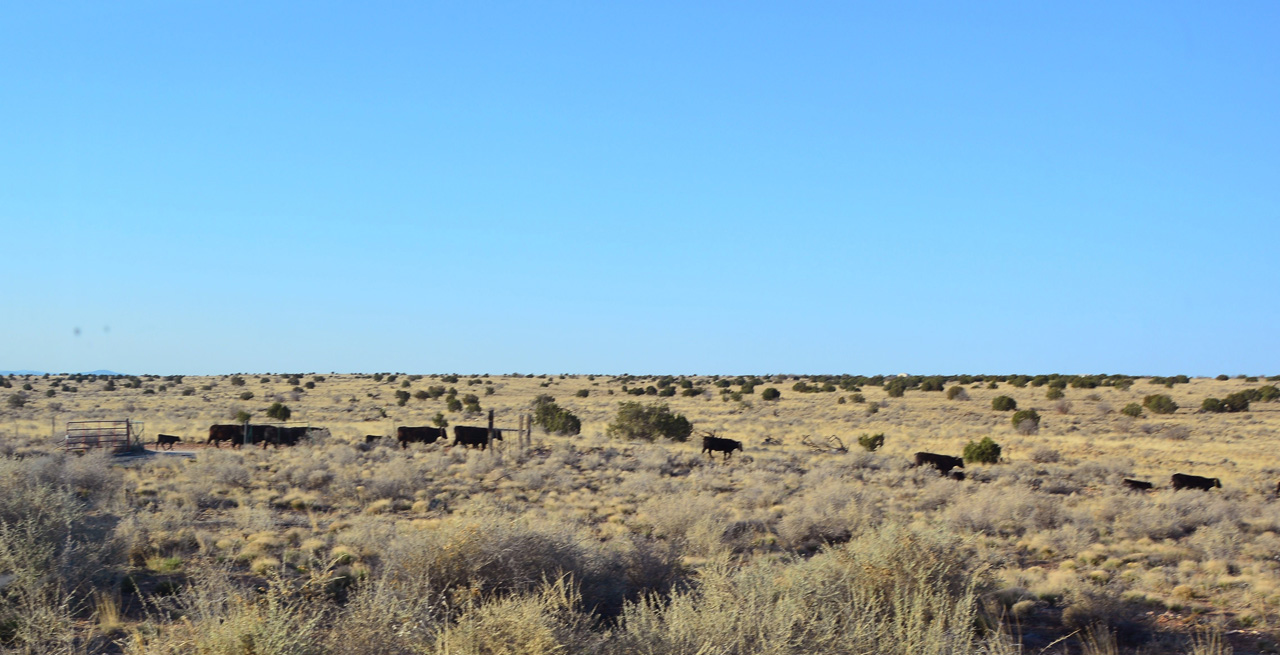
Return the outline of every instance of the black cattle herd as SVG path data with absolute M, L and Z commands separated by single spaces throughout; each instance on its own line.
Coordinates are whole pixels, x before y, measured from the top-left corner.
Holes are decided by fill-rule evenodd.
M 207 443 L 219 448 L 223 441 L 229 442 L 232 449 L 247 444 L 260 443 L 262 448 L 298 445 L 299 441 L 324 428 L 226 424 L 210 426 Z M 964 468 L 963 458 L 921 451 L 914 454 L 914 466 L 927 466 L 935 469 L 944 476 L 957 480 L 965 480 L 965 473 L 953 469 Z M 454 440 L 452 445 L 485 450 L 491 440 L 502 440 L 501 430 L 472 426 L 453 426 Z M 396 429 L 396 439 L 402 449 L 413 443 L 431 444 L 448 437 L 447 428 L 424 426 L 418 427 L 402 426 Z M 1179 473 L 1171 475 L 1170 486 L 1173 490 L 1195 489 L 1204 491 L 1222 487 L 1219 479 Z M 711 457 L 718 452 L 728 461 L 734 451 L 743 451 L 743 443 L 738 440 L 704 435 L 701 452 Z M 1122 483 L 1125 488 L 1135 491 L 1149 491 L 1155 488 L 1152 482 L 1125 478 Z M 180 436 L 159 434 L 156 443 L 157 448 L 172 450 L 174 445 L 182 440 Z M 370 445 L 381 439 L 383 435 L 366 435 L 365 442 Z M 1280 482 L 1275 492 L 1280 495 Z

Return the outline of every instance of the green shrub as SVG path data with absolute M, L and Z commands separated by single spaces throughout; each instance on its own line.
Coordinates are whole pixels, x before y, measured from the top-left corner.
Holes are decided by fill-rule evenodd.
M 398 406 L 405 406 L 411 398 L 410 392 L 403 390 L 396 390 L 395 395 L 396 401 Z
M 1001 454 L 1001 447 L 988 436 L 977 442 L 970 441 L 965 447 L 963 453 L 963 459 L 967 462 L 971 463 L 975 462 L 991 464 L 999 461 Z
M 1255 390 L 1255 397 L 1252 399 L 1259 402 L 1270 402 L 1280 398 L 1280 389 L 1272 385 L 1266 385 Z
M 14 409 L 20 409 L 26 405 L 28 401 L 27 394 L 20 392 L 9 395 L 7 399 L 6 403 L 9 408 Z
M 245 423 L 251 419 L 251 415 L 248 411 L 240 410 L 235 413 L 234 418 L 237 423 Z
M 850 402 L 857 403 L 865 403 L 865 396 L 861 393 L 852 393 L 849 397 Z
M 275 402 L 267 410 L 266 415 L 270 418 L 280 421 L 288 421 L 292 413 L 290 409 L 285 405 L 279 402 Z
M 230 379 L 230 384 L 233 386 L 244 386 L 245 382 L 244 378 L 238 375 L 233 375 Z
M 254 397 L 254 393 L 249 391 L 245 391 L 239 395 L 239 399 L 245 401 L 250 400 Z
M 781 395 L 779 391 L 776 388 L 770 387 L 763 390 L 761 394 L 761 400 L 770 401 L 780 399 Z
M 533 403 L 534 415 L 533 420 L 534 424 L 540 426 L 548 433 L 563 435 L 578 435 L 581 430 L 581 420 L 571 412 L 557 405 L 553 396 L 544 394 L 536 397 Z
M 1203 412 L 1220 413 L 1230 413 L 1248 411 L 1248 409 L 1251 398 L 1255 397 L 1257 390 L 1251 390 L 1234 393 L 1229 395 L 1224 399 L 1213 398 L 1211 397 L 1203 400 L 1200 410 Z
M 949 400 L 968 400 L 969 397 L 967 392 L 962 386 L 953 386 L 946 390 L 946 398 Z
M 1046 399 L 1051 400 L 1055 400 L 1062 399 L 1065 395 L 1062 389 L 1055 387 L 1050 387 L 1046 393 Z
M 575 396 L 581 398 L 585 398 L 589 397 L 589 393 L 590 393 L 588 389 L 579 389 L 575 394 Z
M 1147 395 L 1143 402 L 1143 406 L 1148 410 L 1155 414 L 1170 414 L 1175 413 L 1179 406 L 1170 396 L 1163 394 Z
M 454 412 L 460 412 L 463 408 L 462 402 L 455 396 L 447 398 L 446 407 L 447 411 Z
M 443 428 L 449 426 L 449 423 L 443 413 L 437 412 L 432 419 L 432 424 L 437 427 Z
M 1219 381 L 1225 381 L 1229 380 L 1229 376 L 1225 374 L 1219 374 L 1215 379 Z
M 869 452 L 873 452 L 882 447 L 885 441 L 885 436 L 882 432 L 873 435 L 869 434 L 863 434 L 858 437 L 858 444 Z
M 992 409 L 998 411 L 1014 411 L 1017 407 L 1016 401 L 1010 397 L 1006 396 L 997 396 L 992 401 Z
M 1127 416 L 1135 418 L 1141 417 L 1143 412 L 1142 407 L 1137 403 L 1128 403 L 1121 411 L 1121 413 Z
M 652 441 L 659 437 L 682 442 L 687 440 L 692 432 L 692 425 L 683 415 L 672 413 L 666 404 L 660 403 L 645 405 L 638 402 L 622 402 L 620 406 L 617 416 L 607 429 L 607 434 L 628 439 L 640 439 Z
M 889 382 L 885 386 L 888 397 L 903 397 L 907 386 L 906 382 L 899 378 Z
M 1011 422 L 1017 431 L 1022 434 L 1033 434 L 1038 431 L 1041 418 L 1037 412 L 1033 409 L 1026 409 L 1015 412 L 1011 418 Z

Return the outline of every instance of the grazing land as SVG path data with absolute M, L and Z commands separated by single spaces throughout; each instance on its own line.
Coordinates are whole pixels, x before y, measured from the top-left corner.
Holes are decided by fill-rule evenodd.
M 232 653 L 937 653 L 1280 652 L 1280 410 L 1275 379 L 972 376 L 881 378 L 826 376 L 548 376 L 338 375 L 309 373 L 195 377 L 9 376 L 0 399 L 0 645 L 15 652 Z M 66 421 L 126 418 L 140 425 L 146 452 L 121 457 L 60 451 Z M 291 447 L 208 446 L 209 427 L 250 423 L 322 427 Z M 679 442 L 617 425 L 622 403 L 662 404 L 693 428 Z M 484 426 L 490 409 L 505 437 L 486 451 L 452 445 L 452 425 Z M 450 438 L 400 447 L 396 427 L 439 425 L 450 425 Z M 913 463 L 920 451 L 966 458 L 961 480 Z M 535 428 L 529 441 L 516 438 L 519 415 L 537 416 L 566 434 Z M 1217 479 L 1221 486 L 1173 491 L 1174 472 Z M 742 451 L 701 453 L 703 435 L 742 441 Z M 170 450 L 156 448 L 159 434 L 182 437 Z M 1125 479 L 1153 482 L 1151 491 L 1134 490 Z

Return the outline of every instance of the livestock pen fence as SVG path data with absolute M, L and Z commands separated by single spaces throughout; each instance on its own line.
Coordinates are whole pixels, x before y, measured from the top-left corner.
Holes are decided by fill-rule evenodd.
M 516 436 L 516 444 L 522 447 L 529 447 L 532 443 L 533 416 L 521 412 L 517 417 L 518 421 L 518 426 L 514 428 L 495 427 L 494 420 L 494 410 L 490 409 L 488 413 L 488 427 L 491 438 L 496 430 L 503 434 L 509 434 L 514 433 Z
M 140 444 L 140 439 L 143 429 L 143 424 L 129 419 L 121 420 L 80 420 L 67 422 L 63 446 L 65 450 L 82 452 L 99 448 L 107 448 L 115 452 L 124 452 Z

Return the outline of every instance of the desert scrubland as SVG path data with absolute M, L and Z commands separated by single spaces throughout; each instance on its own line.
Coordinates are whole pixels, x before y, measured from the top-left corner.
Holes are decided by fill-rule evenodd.
M 973 377 L 882 379 L 794 376 L 722 377 L 247 374 L 211 377 L 6 376 L 0 404 L 0 648 L 25 653 L 945 653 L 1260 653 L 1280 650 L 1280 407 L 1268 378 L 1209 379 Z M 511 428 L 542 394 L 581 420 L 580 434 L 533 433 L 531 444 L 508 437 L 489 450 L 394 442 L 395 426 L 430 426 L 439 414 L 451 425 L 483 425 L 491 409 L 499 427 Z M 128 457 L 62 453 L 59 438 L 68 420 L 118 419 L 140 422 L 146 442 L 163 433 L 184 437 L 174 452 Z M 294 448 L 206 447 L 211 423 L 262 422 L 275 402 L 288 407 L 290 424 L 327 428 Z M 611 427 L 623 402 L 661 403 L 693 424 L 688 442 L 623 438 Z M 1002 447 L 998 463 L 968 462 L 963 481 L 911 464 L 917 450 L 958 456 L 986 436 Z M 704 431 L 744 442 L 728 461 L 699 452 Z M 1175 471 L 1220 479 L 1221 489 L 1172 491 L 1168 478 Z M 1204 399 L 1252 396 L 1246 412 L 1202 412 Z M 1040 415 L 1038 428 L 992 406 L 1001 395 Z M 1157 414 L 1148 396 L 1167 395 L 1179 409 Z M 1154 482 L 1150 493 L 1126 490 L 1126 477 Z M 879 433 L 884 446 L 869 452 L 857 442 Z M 471 412 L 455 409 L 471 394 Z

